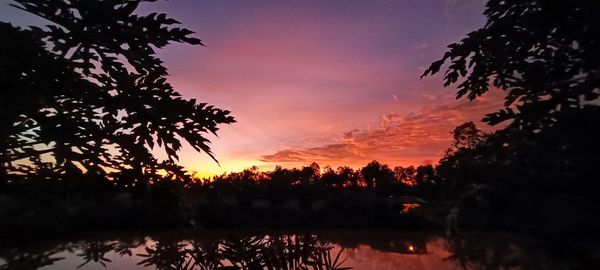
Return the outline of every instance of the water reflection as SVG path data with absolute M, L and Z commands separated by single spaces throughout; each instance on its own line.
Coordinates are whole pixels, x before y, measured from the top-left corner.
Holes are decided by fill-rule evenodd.
M 162 269 L 177 270 L 246 269 L 267 269 L 271 270 L 312 269 L 316 270 L 345 269 L 573 269 L 582 266 L 580 262 L 565 260 L 551 260 L 539 250 L 532 253 L 526 248 L 534 245 L 530 242 L 503 236 L 488 237 L 473 235 L 444 238 L 434 234 L 414 233 L 408 234 L 364 231 L 358 232 L 279 234 L 259 234 L 243 235 L 227 233 L 213 233 L 194 236 L 163 236 L 123 238 L 116 240 L 97 239 L 84 241 L 59 242 L 0 249 L 0 270 L 9 269 Z
M 240 237 L 229 237 L 222 239 L 210 239 L 179 241 L 166 241 L 161 239 L 153 241 L 145 247 L 145 252 L 137 255 L 143 259 L 137 264 L 153 269 L 175 269 L 179 270 L 204 269 L 317 269 L 352 269 L 343 265 L 342 250 L 332 253 L 333 244 L 319 239 L 314 235 L 307 234 L 305 235 L 259 235 Z
M 46 251 L 42 250 L 35 250 L 37 251 L 15 249 L 11 249 L 2 254 L 1 259 L 2 263 L 4 263 L 0 266 L 0 270 L 22 269 L 38 269 L 45 266 L 54 264 L 56 262 L 64 259 L 64 257 L 53 257 L 58 251 L 50 250 Z

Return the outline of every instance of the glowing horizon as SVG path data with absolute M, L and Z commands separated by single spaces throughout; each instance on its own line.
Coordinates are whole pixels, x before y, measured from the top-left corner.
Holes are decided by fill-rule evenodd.
M 160 1 L 144 4 L 141 13 L 164 12 L 182 22 L 184 26 L 197 32 L 196 36 L 202 39 L 206 47 L 172 45 L 157 51 L 169 70 L 171 84 L 187 98 L 193 98 L 231 111 L 238 123 L 228 126 L 222 126 L 218 137 L 210 136 L 213 152 L 220 163 L 220 167 L 206 155 L 185 146 L 180 154 L 180 164 L 188 170 L 202 176 L 212 176 L 257 166 L 262 170 L 272 170 L 277 164 L 288 168 L 305 166 L 313 162 L 333 167 L 344 166 L 358 168 L 375 159 L 392 167 L 436 163 L 451 143 L 451 132 L 454 127 L 467 121 L 479 121 L 485 113 L 491 112 L 501 104 L 499 95 L 489 95 L 472 103 L 454 98 L 455 89 L 443 89 L 439 76 L 419 79 L 423 70 L 442 55 L 447 44 L 460 40 L 466 33 L 483 25 L 483 0 L 337 1 L 307 1 L 287 2 L 267 0 L 263 1 L 207 1 L 181 0 L 177 1 Z M 0 0 L 0 18 L 21 25 L 44 24 L 42 20 L 8 7 L 9 0 Z
M 257 166 L 262 170 L 272 170 L 277 164 L 287 168 L 306 166 L 315 161 L 322 166 L 360 168 L 375 159 L 392 167 L 437 163 L 451 143 L 451 130 L 466 121 L 478 121 L 501 103 L 491 96 L 473 103 L 456 99 L 454 89 L 443 89 L 440 77 L 419 79 L 424 68 L 443 54 L 446 45 L 460 39 L 468 32 L 483 24 L 483 0 L 433 0 L 396 3 L 387 1 L 359 2 L 346 1 L 282 3 L 278 1 L 261 1 L 254 5 L 236 1 L 225 3 L 196 3 L 192 1 L 164 2 L 148 5 L 148 10 L 161 10 L 173 16 L 195 31 L 207 46 L 203 48 L 171 46 L 160 53 L 170 71 L 172 84 L 186 96 L 230 110 L 238 122 L 230 126 L 222 126 L 219 137 L 212 140 L 213 150 L 222 167 L 204 155 L 198 155 L 190 149 L 183 150 L 180 161 L 183 166 L 204 176 L 218 175 Z

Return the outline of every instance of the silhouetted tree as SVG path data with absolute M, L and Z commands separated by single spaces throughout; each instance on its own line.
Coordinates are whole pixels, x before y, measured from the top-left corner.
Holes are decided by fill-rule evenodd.
M 351 168 L 346 166 L 342 166 L 337 168 L 336 172 L 339 176 L 344 181 L 343 184 L 345 187 L 357 188 L 359 187 L 360 177 L 360 173 Z
M 434 62 L 422 76 L 438 73 L 445 62 L 450 62 L 443 79 L 445 87 L 458 82 L 457 98 L 465 96 L 472 100 L 494 88 L 506 91 L 504 109 L 488 115 L 483 120 L 492 125 L 507 121 L 506 127 L 485 138 L 474 140 L 463 139 L 479 137 L 474 126 L 462 125 L 455 130 L 455 150 L 441 160 L 436 173 L 438 178 L 457 202 L 451 213 L 455 217 L 461 217 L 462 224 L 529 229 L 538 233 L 580 232 L 600 224 L 596 197 L 589 191 L 596 183 L 592 180 L 594 173 L 588 168 L 600 163 L 599 156 L 588 153 L 600 151 L 600 131 L 597 124 L 600 108 L 597 103 L 600 92 L 600 26 L 596 21 L 596 14 L 600 14 L 600 1 L 545 0 L 541 1 L 527 0 L 522 1 L 490 0 L 486 6 L 487 23 L 482 28 L 470 33 L 459 43 L 451 44 L 441 60 Z
M 452 133 L 454 141 L 453 146 L 457 149 L 467 148 L 468 149 L 472 149 L 476 147 L 485 141 L 486 134 L 477 128 L 477 126 L 472 122 L 470 121 L 456 127 Z
M 302 167 L 301 172 L 301 178 L 300 180 L 303 185 L 310 184 L 317 182 L 320 178 L 321 174 L 320 170 L 320 166 L 317 163 L 313 162 L 308 166 Z
M 423 185 L 432 184 L 433 177 L 435 172 L 433 166 L 431 165 L 423 165 L 418 167 L 417 166 L 415 178 L 417 185 Z
M 338 188 L 343 186 L 344 179 L 339 175 L 331 167 L 328 166 L 324 168 L 324 171 L 321 176 L 321 181 L 326 185 L 334 188 L 338 187 Z
M 45 44 L 41 39 L 46 36 L 38 30 L 24 30 L 5 23 L 0 23 L 0 78 L 0 173 L 5 173 L 8 168 L 13 168 L 13 161 L 21 159 L 30 159 L 31 166 L 52 168 L 41 160 L 40 155 L 54 151 L 38 147 L 44 143 L 48 143 L 56 137 L 68 136 L 71 131 L 71 123 L 83 122 L 84 120 L 72 115 L 67 117 L 70 123 L 62 123 L 63 127 L 55 127 L 62 134 L 40 133 L 40 126 L 50 122 L 59 114 L 69 114 L 69 111 L 61 112 L 49 106 L 57 101 L 53 100 L 81 90 L 82 98 L 86 98 L 86 91 L 92 89 L 99 91 L 97 86 L 85 80 L 75 70 L 75 64 L 65 59 L 61 59 L 45 49 Z M 95 131 L 94 126 L 85 125 L 87 129 L 75 134 L 84 137 L 91 137 Z M 36 121 L 32 118 L 37 118 L 44 117 L 44 122 Z M 65 165 L 65 169 L 72 168 Z M 37 168 L 24 168 L 34 170 Z
M 404 184 L 404 185 L 413 186 L 417 184 L 415 178 L 417 171 L 414 166 L 402 167 L 403 166 L 398 166 L 393 169 L 394 173 L 395 176 L 398 182 Z
M 385 190 L 390 188 L 390 187 L 395 181 L 394 175 L 387 165 L 383 165 L 376 161 L 372 161 L 360 170 L 367 188 L 371 188 L 376 187 L 381 190 Z
M 600 35 L 600 26 L 597 22 L 597 16 L 600 12 L 600 2 L 591 0 L 575 1 L 561 0 L 489 0 L 484 13 L 488 22 L 481 28 L 468 34 L 461 42 L 448 45 L 449 49 L 440 60 L 433 63 L 422 76 L 437 73 L 445 62 L 450 63 L 444 76 L 445 86 L 459 82 L 461 77 L 465 78 L 458 86 L 457 98 L 465 96 L 472 100 L 485 93 L 493 86 L 506 92 L 504 109 L 489 115 L 483 120 L 492 125 L 509 120 L 513 120 L 511 125 L 517 128 L 533 131 L 543 126 L 550 125 L 556 120 L 557 114 L 580 109 L 585 102 L 597 100 L 600 94 L 600 43 L 597 39 Z
M 14 55 L 3 58 L 1 72 L 2 104 L 0 150 L 2 167 L 14 168 L 14 161 L 47 153 L 52 155 L 58 169 L 79 168 L 104 174 L 107 168 L 114 170 L 131 170 L 137 174 L 159 177 L 159 170 L 171 171 L 175 176 L 184 173 L 174 162 L 182 145 L 180 139 L 184 140 L 197 151 L 206 153 L 213 158 L 205 134 L 218 132 L 218 124 L 235 122 L 227 111 L 185 99 L 166 81 L 167 71 L 155 54 L 155 48 L 161 48 L 173 42 L 201 44 L 199 39 L 191 37 L 192 31 L 172 26 L 180 22 L 161 14 L 138 15 L 135 11 L 140 3 L 154 1 L 145 0 L 69 1 L 65 0 L 17 0 L 14 6 L 53 22 L 45 30 L 35 27 L 21 31 L 2 23 L 1 29 L 3 38 L 0 45 Z M 159 162 L 150 151 L 156 144 L 164 150 L 168 158 L 167 162 Z M 24 105 L 3 106 L 8 102 Z
M 436 187 L 435 176 L 435 171 L 433 165 L 421 165 L 416 168 L 415 178 L 416 188 L 418 189 L 419 195 L 424 197 L 431 198 L 432 197 Z
M 280 166 L 276 166 L 270 177 L 271 183 L 271 184 L 281 188 L 299 184 L 299 179 L 300 177 L 296 170 L 291 170 L 285 169 Z

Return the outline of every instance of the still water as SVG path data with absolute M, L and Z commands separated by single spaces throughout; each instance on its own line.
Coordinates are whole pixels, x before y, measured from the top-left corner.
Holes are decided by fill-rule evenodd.
M 550 259 L 541 252 L 530 253 L 521 246 L 532 246 L 525 238 L 506 235 L 455 237 L 449 238 L 440 233 L 371 231 L 356 231 L 276 233 L 243 233 L 231 232 L 203 232 L 191 234 L 178 234 L 126 237 L 86 237 L 86 240 L 74 239 L 55 241 L 40 241 L 0 247 L 0 269 L 175 269 L 179 270 L 204 269 L 373 269 L 503 269 L 570 269 L 582 266 L 567 260 Z

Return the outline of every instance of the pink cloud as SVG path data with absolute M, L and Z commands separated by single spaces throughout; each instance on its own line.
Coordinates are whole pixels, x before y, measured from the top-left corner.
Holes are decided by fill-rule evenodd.
M 379 120 L 371 124 L 366 128 L 353 130 L 343 133 L 336 139 L 336 143 L 326 144 L 315 147 L 299 147 L 284 149 L 262 157 L 261 161 L 268 162 L 289 164 L 296 166 L 313 162 L 335 166 L 347 165 L 354 166 L 362 166 L 372 160 L 377 160 L 392 165 L 418 165 L 426 163 L 437 162 L 451 143 L 451 131 L 457 126 L 467 121 L 476 121 L 486 114 L 494 111 L 501 106 L 502 100 L 497 90 L 485 97 L 472 102 L 462 101 L 455 101 L 449 104 L 441 104 L 431 107 L 426 107 L 417 113 L 412 113 L 403 115 L 391 113 L 383 115 Z M 479 127 L 489 131 L 494 129 L 479 122 Z

